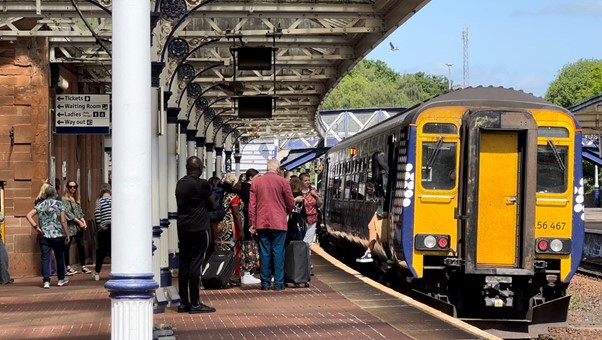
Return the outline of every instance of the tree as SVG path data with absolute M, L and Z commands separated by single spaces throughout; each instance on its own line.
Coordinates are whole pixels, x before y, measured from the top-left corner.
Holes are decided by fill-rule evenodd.
M 390 107 L 410 107 L 420 102 L 446 91 L 448 87 L 447 77 L 439 76 L 433 76 L 422 73 L 401 75 L 387 66 L 385 62 L 377 60 L 364 59 L 350 71 L 332 91 L 323 103 L 321 109 L 340 109 Z
M 599 94 L 602 93 L 602 60 L 590 59 L 581 59 L 575 63 L 565 65 L 561 70 L 558 76 L 550 85 L 544 97 L 547 100 L 555 104 L 566 108 Z

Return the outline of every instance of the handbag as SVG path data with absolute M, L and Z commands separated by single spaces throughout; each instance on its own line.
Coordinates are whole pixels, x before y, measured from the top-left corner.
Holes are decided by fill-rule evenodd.
M 253 240 L 248 240 L 242 241 L 241 248 L 242 257 L 241 262 L 241 267 L 243 271 L 258 271 L 260 267 L 259 251 L 257 242 L 254 238 Z

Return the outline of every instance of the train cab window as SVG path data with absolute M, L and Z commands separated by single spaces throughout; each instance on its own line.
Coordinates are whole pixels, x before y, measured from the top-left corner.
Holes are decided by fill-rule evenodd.
M 424 142 L 422 145 L 422 185 L 425 189 L 438 190 L 448 190 L 455 188 L 456 172 L 456 143 L 450 142 L 444 142 L 441 136 L 437 142 Z
M 423 133 L 436 134 L 457 134 L 457 128 L 454 124 L 444 123 L 428 123 L 423 125 L 422 131 Z
M 546 145 L 538 145 L 537 160 L 537 192 L 552 193 L 562 193 L 566 191 L 567 187 L 567 171 L 566 166 L 568 158 L 568 146 L 557 146 L 552 140 L 548 140 Z

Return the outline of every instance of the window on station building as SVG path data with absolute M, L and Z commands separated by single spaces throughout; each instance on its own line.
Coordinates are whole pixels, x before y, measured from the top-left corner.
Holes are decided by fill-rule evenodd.
M 537 192 L 550 193 L 564 193 L 567 189 L 567 171 L 566 167 L 568 156 L 568 146 L 557 146 L 552 140 L 548 140 L 546 145 L 538 145 L 537 160 Z
M 422 145 L 422 178 L 421 180 L 423 188 L 434 190 L 447 190 L 455 188 L 456 178 L 456 143 L 450 142 L 444 142 L 441 136 L 437 142 L 424 142 Z

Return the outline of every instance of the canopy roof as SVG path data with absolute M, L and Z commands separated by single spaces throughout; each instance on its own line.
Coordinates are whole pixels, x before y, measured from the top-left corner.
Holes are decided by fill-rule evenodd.
M 591 134 L 600 135 L 602 132 L 602 94 L 600 94 L 568 108 L 572 112 L 573 112 L 580 123 L 582 128 L 583 134 Z
M 166 62 L 167 77 L 161 83 L 167 90 L 170 77 L 178 72 L 174 93 L 179 92 L 191 78 L 199 85 L 204 97 L 222 123 L 228 121 L 229 126 L 250 137 L 275 137 L 293 132 L 304 136 L 323 135 L 323 128 L 317 118 L 319 106 L 329 92 L 353 66 L 363 58 L 386 37 L 429 2 L 429 0 L 322 0 L 305 1 L 287 0 L 242 1 L 220 0 L 159 0 L 150 2 L 157 19 L 154 42 L 158 48 L 156 60 Z M 50 62 L 75 65 L 80 83 L 90 82 L 104 84 L 110 89 L 111 77 L 111 0 L 64 1 L 58 0 L 17 0 L 0 3 L 0 39 L 8 40 L 22 36 L 42 36 L 50 38 Z M 263 46 L 275 49 L 275 62 L 269 70 L 234 70 L 234 51 L 242 46 Z M 276 97 L 272 119 L 238 119 L 235 95 L 247 96 L 267 95 Z

